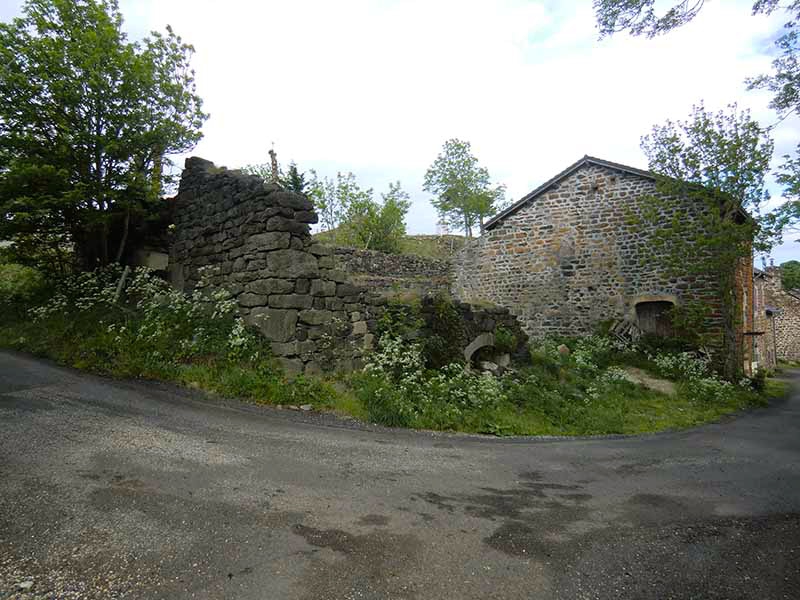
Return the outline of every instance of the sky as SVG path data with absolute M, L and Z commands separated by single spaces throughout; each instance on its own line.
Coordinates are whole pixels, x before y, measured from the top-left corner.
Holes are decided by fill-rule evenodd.
M 638 141 L 655 124 L 689 117 L 692 105 L 704 100 L 707 110 L 721 110 L 733 101 L 750 110 L 763 126 L 777 121 L 766 92 L 745 90 L 744 78 L 769 71 L 781 15 L 751 17 L 752 0 L 710 0 L 692 23 L 654 40 L 621 34 L 599 41 L 591 0 L 225 0 L 119 0 L 128 34 L 134 39 L 169 25 L 197 50 L 193 60 L 198 91 L 210 116 L 203 129 L 205 136 L 192 153 L 230 168 L 269 161 L 268 152 L 273 145 L 283 166 L 293 159 L 301 170 L 315 169 L 321 176 L 353 171 L 362 187 L 372 187 L 377 195 L 398 179 L 413 201 L 407 220 L 409 233 L 435 233 L 437 216 L 422 185 L 425 172 L 450 137 L 466 140 L 495 183 L 505 184 L 507 199 L 515 201 L 586 154 L 642 168 L 648 167 Z M 793 153 L 800 136 L 800 119 L 789 119 L 775 129 L 776 167 L 782 154 Z M 789 235 L 786 243 L 771 253 L 776 263 L 800 258 L 799 234 Z M 0 20 L 20 14 L 22 1 L 0 0 Z M 774 197 L 780 197 L 780 188 L 771 186 Z

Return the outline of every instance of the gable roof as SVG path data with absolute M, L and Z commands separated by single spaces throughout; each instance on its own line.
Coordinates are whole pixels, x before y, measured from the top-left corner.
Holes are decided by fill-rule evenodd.
M 587 155 L 585 156 L 570 166 L 526 195 L 518 201 L 496 215 L 484 225 L 484 229 L 488 230 L 492 228 L 504 219 L 514 213 L 536 197 L 544 192 L 552 186 L 581 168 L 587 165 L 595 165 L 653 180 L 657 178 L 652 172 L 616 163 Z

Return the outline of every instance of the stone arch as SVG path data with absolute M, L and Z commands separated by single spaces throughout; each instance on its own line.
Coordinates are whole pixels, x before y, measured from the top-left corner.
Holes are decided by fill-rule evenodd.
M 465 360 L 467 365 L 471 364 L 472 359 L 476 352 L 482 348 L 487 347 L 494 346 L 495 342 L 495 337 L 493 333 L 490 333 L 481 333 L 465 348 L 464 353 Z

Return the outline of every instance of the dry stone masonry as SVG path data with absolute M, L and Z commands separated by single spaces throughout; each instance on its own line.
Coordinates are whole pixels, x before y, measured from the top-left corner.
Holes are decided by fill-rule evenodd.
M 620 319 L 637 320 L 637 306 L 646 303 L 676 303 L 690 298 L 702 300 L 716 309 L 719 305 L 713 281 L 691 276 L 671 278 L 650 254 L 652 232 L 631 218 L 643 216 L 643 196 L 656 194 L 655 180 L 645 173 L 587 157 L 535 192 L 518 206 L 488 225 L 487 230 L 454 259 L 454 296 L 467 302 L 486 301 L 510 308 L 521 319 L 528 335 L 537 338 L 549 335 L 582 335 L 592 333 L 602 321 Z M 662 218 L 667 219 L 677 212 L 683 218 L 692 218 L 697 205 L 676 201 Z
M 360 366 L 364 353 L 374 347 L 377 321 L 385 310 L 387 288 L 413 291 L 411 284 L 419 276 L 431 280 L 425 291 L 443 288 L 447 279 L 447 266 L 420 259 L 404 259 L 359 251 L 334 249 L 313 241 L 309 227 L 318 220 L 311 203 L 305 196 L 289 192 L 260 178 L 219 167 L 201 158 L 188 158 L 172 208 L 175 236 L 170 248 L 169 267 L 172 283 L 181 290 L 193 290 L 201 280 L 201 269 L 209 269 L 211 285 L 225 288 L 234 296 L 247 323 L 258 328 L 271 345 L 272 351 L 288 371 L 312 373 L 335 367 L 347 370 Z M 480 309 L 457 303 L 456 308 L 469 324 L 470 335 L 491 332 L 501 323 L 524 339 L 516 319 L 505 310 L 491 307 Z M 385 278 L 377 282 L 380 271 Z M 358 282 L 353 279 L 368 274 Z
M 286 191 L 257 177 L 215 167 L 213 163 L 199 158 L 188 158 L 181 180 L 179 191 L 174 203 L 175 238 L 170 254 L 172 280 L 178 287 L 189 290 L 199 283 L 201 268 L 213 268 L 212 284 L 226 288 L 234 295 L 248 323 L 257 327 L 270 343 L 273 352 L 290 371 L 316 372 L 333 363 L 351 366 L 373 342 L 369 321 L 380 301 L 348 281 L 346 274 L 336 268 L 331 249 L 314 242 L 308 229 L 318 220 L 310 201 L 303 196 Z
M 337 247 L 333 250 L 337 267 L 346 272 L 351 280 L 371 290 L 388 297 L 406 293 L 421 295 L 440 293 L 449 294 L 452 281 L 451 265 L 447 261 L 406 254 L 388 254 L 375 251 L 341 247 Z

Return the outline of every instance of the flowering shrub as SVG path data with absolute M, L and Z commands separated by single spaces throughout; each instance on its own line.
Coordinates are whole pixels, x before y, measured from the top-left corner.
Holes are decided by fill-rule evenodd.
M 420 345 L 389 335 L 380 337 L 378 351 L 373 354 L 363 370 L 367 380 L 361 382 L 360 394 L 372 419 L 388 425 L 413 425 L 423 427 L 454 428 L 468 413 L 489 409 L 506 400 L 502 382 L 491 375 L 469 372 L 462 364 L 452 363 L 434 371 L 426 371 L 424 358 Z
M 669 378 L 678 379 L 695 380 L 707 377 L 710 371 L 709 365 L 710 359 L 700 357 L 688 352 L 671 354 L 661 353 L 649 357 L 662 375 Z
M 247 330 L 241 317 L 237 314 L 235 301 L 227 291 L 210 286 L 211 269 L 201 270 L 201 279 L 196 289 L 188 296 L 177 290 L 145 268 L 133 269 L 126 286 L 122 278 L 122 270 L 118 265 L 104 269 L 68 277 L 59 285 L 58 290 L 47 302 L 30 310 L 33 319 L 38 322 L 60 315 L 95 313 L 106 322 L 106 352 L 131 352 L 137 350 L 149 361 L 175 362 L 211 354 L 222 355 L 233 360 L 256 360 L 258 356 L 258 338 Z

